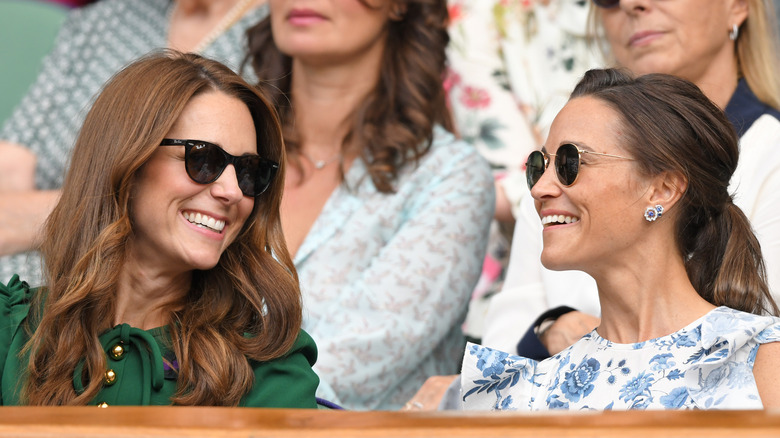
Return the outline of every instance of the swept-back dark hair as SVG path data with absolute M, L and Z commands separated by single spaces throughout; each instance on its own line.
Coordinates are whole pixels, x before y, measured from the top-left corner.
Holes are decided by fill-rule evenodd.
M 379 79 L 373 91 L 352 113 L 351 128 L 342 142 L 342 148 L 353 139 L 361 146 L 361 156 L 367 164 L 368 173 L 377 189 L 384 193 L 393 192 L 393 183 L 399 171 L 407 162 L 419 160 L 429 149 L 433 138 L 433 125 L 439 124 L 452 132 L 453 128 L 443 86 L 446 58 L 445 49 L 449 41 L 447 30 L 448 14 L 445 0 L 385 0 L 394 2 L 403 12 L 399 19 L 388 21 L 388 35 Z M 249 61 L 259 79 L 259 84 L 275 105 L 281 117 L 287 151 L 294 160 L 299 156 L 300 144 L 294 125 L 294 109 L 289 106 L 291 99 L 292 59 L 279 51 L 273 39 L 270 16 L 248 30 Z M 360 0 L 366 7 L 370 7 L 365 0 Z
M 116 285 L 126 256 L 125 249 L 134 232 L 130 211 L 135 176 L 155 151 L 193 97 L 207 92 L 220 92 L 244 102 L 254 121 L 259 155 L 280 163 L 280 171 L 267 191 L 254 200 L 254 208 L 239 234 L 221 256 L 214 269 L 194 272 L 189 293 L 180 302 L 172 303 L 169 327 L 179 368 L 178 391 L 170 402 L 182 405 L 236 405 L 254 383 L 254 372 L 248 360 L 265 361 L 280 357 L 290 349 L 300 331 L 302 312 L 297 277 L 283 237 L 279 215 L 283 186 L 285 155 L 279 122 L 272 107 L 260 93 L 223 64 L 194 55 L 168 51 L 149 55 L 123 69 L 106 84 L 88 114 L 76 142 L 60 200 L 47 221 L 41 251 L 45 261 L 46 288 L 38 295 L 26 328 L 34 334 L 24 350 L 31 355 L 23 395 L 29 405 L 87 404 L 100 390 L 106 366 L 106 355 L 97 336 L 114 326 Z M 83 360 L 83 381 L 89 382 L 82 394 L 74 391 L 74 372 Z
M 696 85 L 684 79 L 664 74 L 650 74 L 634 78 L 626 69 L 589 70 L 572 93 L 571 98 L 586 96 L 597 98 L 619 113 L 626 140 L 625 144 L 643 174 L 650 176 L 673 172 L 683 175 L 688 186 L 676 207 L 676 238 L 679 250 L 684 259 L 687 273 L 694 287 L 703 298 L 715 305 L 721 305 L 757 314 L 768 313 L 777 315 L 779 309 L 769 293 L 760 246 L 744 213 L 734 203 L 728 191 L 729 182 L 737 166 L 739 151 L 737 134 L 721 109 L 709 100 Z

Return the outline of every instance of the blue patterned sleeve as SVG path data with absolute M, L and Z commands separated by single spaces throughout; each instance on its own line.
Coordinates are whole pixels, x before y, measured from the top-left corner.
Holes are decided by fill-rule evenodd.
M 463 410 L 507 410 L 528 409 L 536 369 L 538 362 L 480 345 L 469 343 L 465 350 L 461 374 L 461 401 Z
M 318 344 L 320 355 L 315 369 L 322 376 L 318 396 L 336 401 L 348 408 L 371 409 L 396 409 L 409 399 L 429 376 L 455 373 L 464 340 L 460 328 L 470 295 L 478 279 L 486 249 L 487 234 L 494 207 L 494 193 L 491 172 L 487 164 L 474 149 L 450 136 L 447 145 L 439 145 L 432 149 L 410 178 L 416 182 L 400 187 L 398 194 L 406 203 L 399 228 L 387 227 L 386 241 L 357 279 L 341 289 L 332 302 L 313 304 L 327 306 L 324 315 L 310 331 Z M 338 278 L 339 272 L 331 272 L 332 278 Z

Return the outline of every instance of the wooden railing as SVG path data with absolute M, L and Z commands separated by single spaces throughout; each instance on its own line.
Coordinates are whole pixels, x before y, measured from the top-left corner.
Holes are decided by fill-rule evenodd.
M 274 409 L 164 407 L 61 407 L 57 408 L 3 407 L 0 411 L 0 436 L 29 437 L 260 437 L 505 437 L 660 437 L 705 438 L 780 437 L 780 412 L 754 411 L 674 411 L 528 414 L 509 413 L 429 412 L 351 412 Z

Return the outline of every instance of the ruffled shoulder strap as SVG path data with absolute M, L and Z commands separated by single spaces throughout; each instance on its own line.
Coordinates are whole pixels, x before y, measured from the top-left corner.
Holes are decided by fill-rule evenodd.
M 696 405 L 703 409 L 761 409 L 762 405 L 755 384 L 752 371 L 758 346 L 764 343 L 780 341 L 780 318 L 756 315 L 724 307 L 712 311 L 702 320 L 700 348 L 686 362 L 691 365 L 685 376 L 689 394 Z
M 3 339 L 1 334 L 10 329 L 14 332 L 17 326 L 25 319 L 29 311 L 30 301 L 35 289 L 31 289 L 27 283 L 19 279 L 18 275 L 14 275 L 6 285 L 0 284 L 0 333 L 0 339 Z
M 4 366 L 7 360 L 10 346 L 22 322 L 27 317 L 29 310 L 31 298 L 36 289 L 31 289 L 27 283 L 19 279 L 18 275 L 14 275 L 6 285 L 0 284 L 0 366 Z

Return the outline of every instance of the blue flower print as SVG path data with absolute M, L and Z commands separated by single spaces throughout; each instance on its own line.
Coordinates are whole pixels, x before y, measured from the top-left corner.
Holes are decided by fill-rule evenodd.
M 502 410 L 506 410 L 511 409 L 511 406 L 513 402 L 513 399 L 511 395 L 510 395 L 501 401 L 500 408 Z
M 483 377 L 487 377 L 491 375 L 498 375 L 504 372 L 504 365 L 503 361 L 509 356 L 508 353 L 475 345 L 472 345 L 470 353 L 478 358 L 477 365 L 476 363 L 477 368 L 483 372 Z
M 644 372 L 642 372 L 623 386 L 620 391 L 620 399 L 621 399 L 627 402 L 631 401 L 643 395 L 650 396 L 650 392 L 649 389 L 654 380 L 653 376 Z
M 703 325 L 708 326 L 708 332 L 715 333 L 727 333 L 732 331 L 735 329 L 740 327 L 741 321 L 739 318 L 735 318 L 734 315 L 724 314 L 717 314 L 706 320 Z
M 564 402 L 560 400 L 558 395 L 551 395 L 547 400 L 547 404 L 550 410 L 558 409 L 563 410 L 569 410 L 569 402 Z
M 740 389 L 750 387 L 755 384 L 755 379 L 751 367 L 745 363 L 729 363 L 728 365 L 729 371 L 727 379 L 727 384 L 729 388 Z
M 659 354 L 652 357 L 650 361 L 651 367 L 653 371 L 662 371 L 674 367 L 677 363 L 669 359 L 673 358 L 673 354 L 669 353 Z
M 599 376 L 600 363 L 596 359 L 590 358 L 584 358 L 580 364 L 573 370 L 565 373 L 565 379 L 560 388 L 568 400 L 575 402 L 579 401 L 581 397 L 585 397 L 591 393 L 594 387 L 592 383 Z
M 663 407 L 669 409 L 679 409 L 683 407 L 688 399 L 688 391 L 686 387 L 679 387 L 672 390 L 668 395 L 660 397 L 660 401 Z
M 674 369 L 668 373 L 666 377 L 670 380 L 676 380 L 680 378 L 684 377 L 685 373 L 680 371 L 679 369 Z
M 685 347 L 692 347 L 696 345 L 701 338 L 701 334 L 699 326 L 695 330 L 684 332 L 678 335 L 673 336 L 674 343 L 678 348 Z

